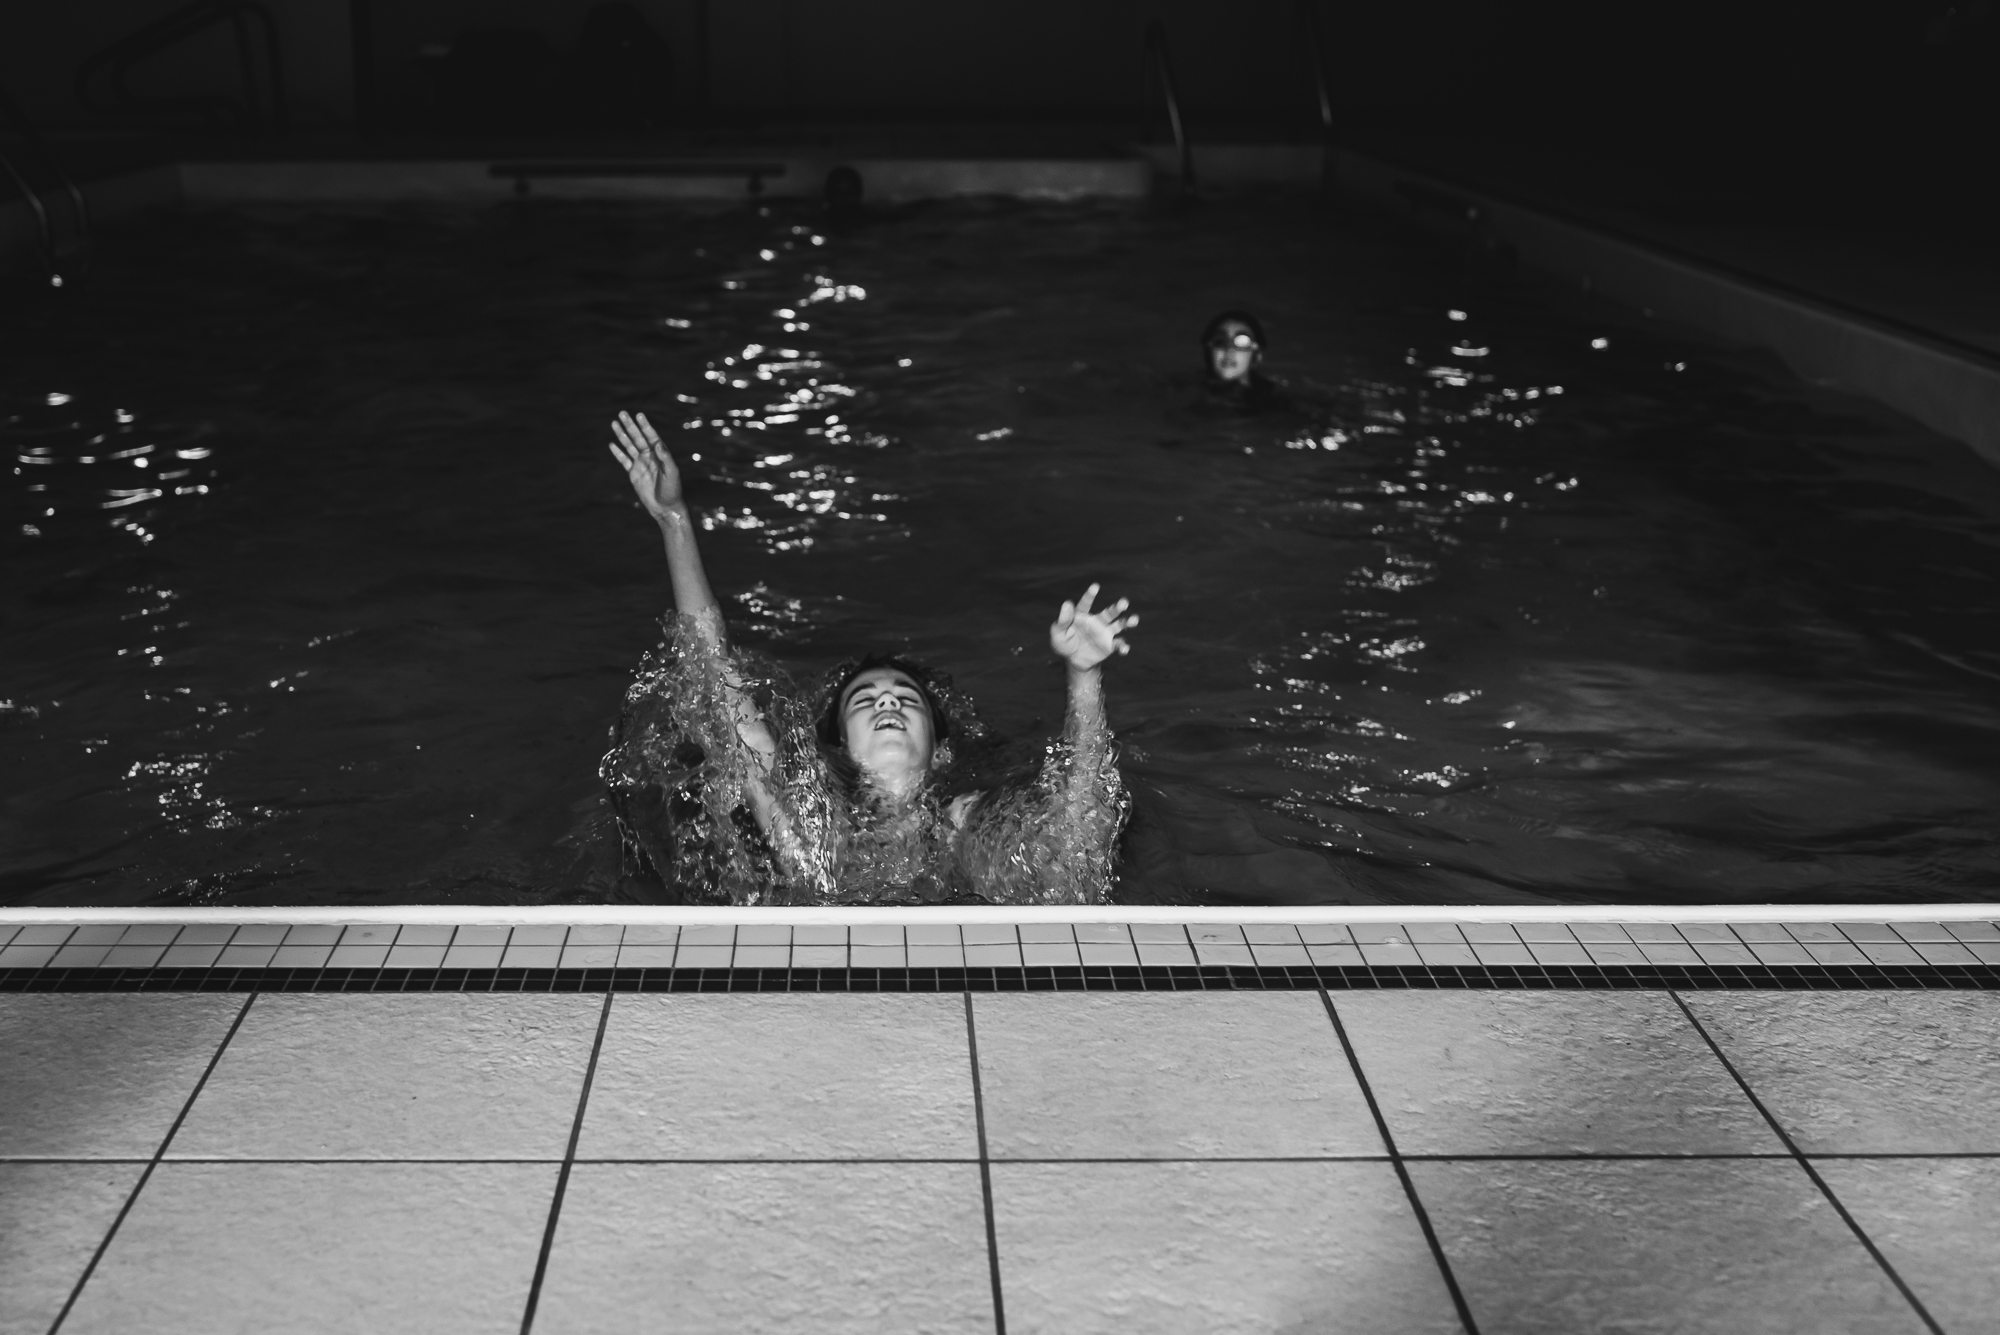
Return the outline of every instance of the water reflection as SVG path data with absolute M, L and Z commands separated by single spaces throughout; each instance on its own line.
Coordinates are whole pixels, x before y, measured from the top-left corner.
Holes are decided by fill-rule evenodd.
M 13 456 L 9 530 L 27 539 L 44 537 L 60 525 L 87 522 L 111 510 L 110 526 L 144 544 L 153 541 L 163 512 L 153 502 L 183 503 L 208 495 L 217 478 L 210 445 L 200 443 L 213 433 L 207 424 L 141 423 L 132 411 L 79 402 L 70 393 L 51 391 L 42 396 L 42 404 L 0 417 L 0 447 Z

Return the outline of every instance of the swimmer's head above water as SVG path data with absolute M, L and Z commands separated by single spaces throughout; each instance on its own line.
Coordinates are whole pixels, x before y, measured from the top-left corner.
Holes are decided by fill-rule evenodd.
M 950 717 L 942 702 L 934 675 L 926 667 L 896 655 L 872 654 L 857 662 L 842 666 L 817 725 L 818 740 L 828 749 L 845 752 L 863 774 L 910 774 L 922 778 L 949 763 Z
M 1207 373 L 1212 379 L 1228 384 L 1247 384 L 1252 380 L 1261 361 L 1266 343 L 1264 332 L 1256 317 L 1246 312 L 1232 309 L 1223 311 L 1212 318 L 1201 335 Z

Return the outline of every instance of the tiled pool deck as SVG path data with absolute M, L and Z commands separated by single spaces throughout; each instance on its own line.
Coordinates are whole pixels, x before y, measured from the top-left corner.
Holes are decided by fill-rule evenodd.
M 1020 922 L 856 915 L 848 921 L 387 921 L 28 921 L 17 911 L 0 929 L 0 1332 L 133 1332 L 1205 1332 L 1996 1331 L 2000 1325 L 2000 933 L 1990 918 L 1900 922 Z

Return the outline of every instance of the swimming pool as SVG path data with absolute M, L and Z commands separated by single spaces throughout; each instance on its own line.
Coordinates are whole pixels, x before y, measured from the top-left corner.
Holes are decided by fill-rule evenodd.
M 18 300 L 5 326 L 0 421 L 9 448 L 0 683 L 0 902 L 30 904 L 537 903 L 627 899 L 595 769 L 622 691 L 668 597 L 656 536 L 603 452 L 606 418 L 627 405 L 670 423 L 707 528 L 703 550 L 740 638 L 804 675 L 865 646 L 907 649 L 953 672 L 1012 761 L 1031 756 L 1060 717 L 1062 681 L 1044 646 L 1054 605 L 1097 577 L 1146 617 L 1107 685 L 1137 804 L 1120 898 L 1184 903 L 1786 902 L 1990 900 L 1999 865 L 1999 477 L 1962 447 L 1792 380 L 1763 360 L 1674 341 L 1611 309 L 1564 301 L 1298 196 L 1184 207 L 967 203 L 908 209 L 837 231 L 804 205 L 705 214 L 583 204 L 196 212 L 113 242 L 80 289 Z M 1198 329 L 1225 304 L 1260 312 L 1291 407 L 1256 417 L 1214 410 L 1193 380 Z

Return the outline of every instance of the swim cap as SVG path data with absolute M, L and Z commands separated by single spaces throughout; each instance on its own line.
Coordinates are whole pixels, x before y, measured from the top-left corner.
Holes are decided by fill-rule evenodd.
M 1247 326 L 1260 350 L 1269 347 L 1263 328 L 1257 318 L 1248 312 L 1236 309 L 1227 309 L 1217 314 L 1208 323 L 1201 334 L 1201 346 L 1208 348 L 1224 324 L 1237 323 Z

